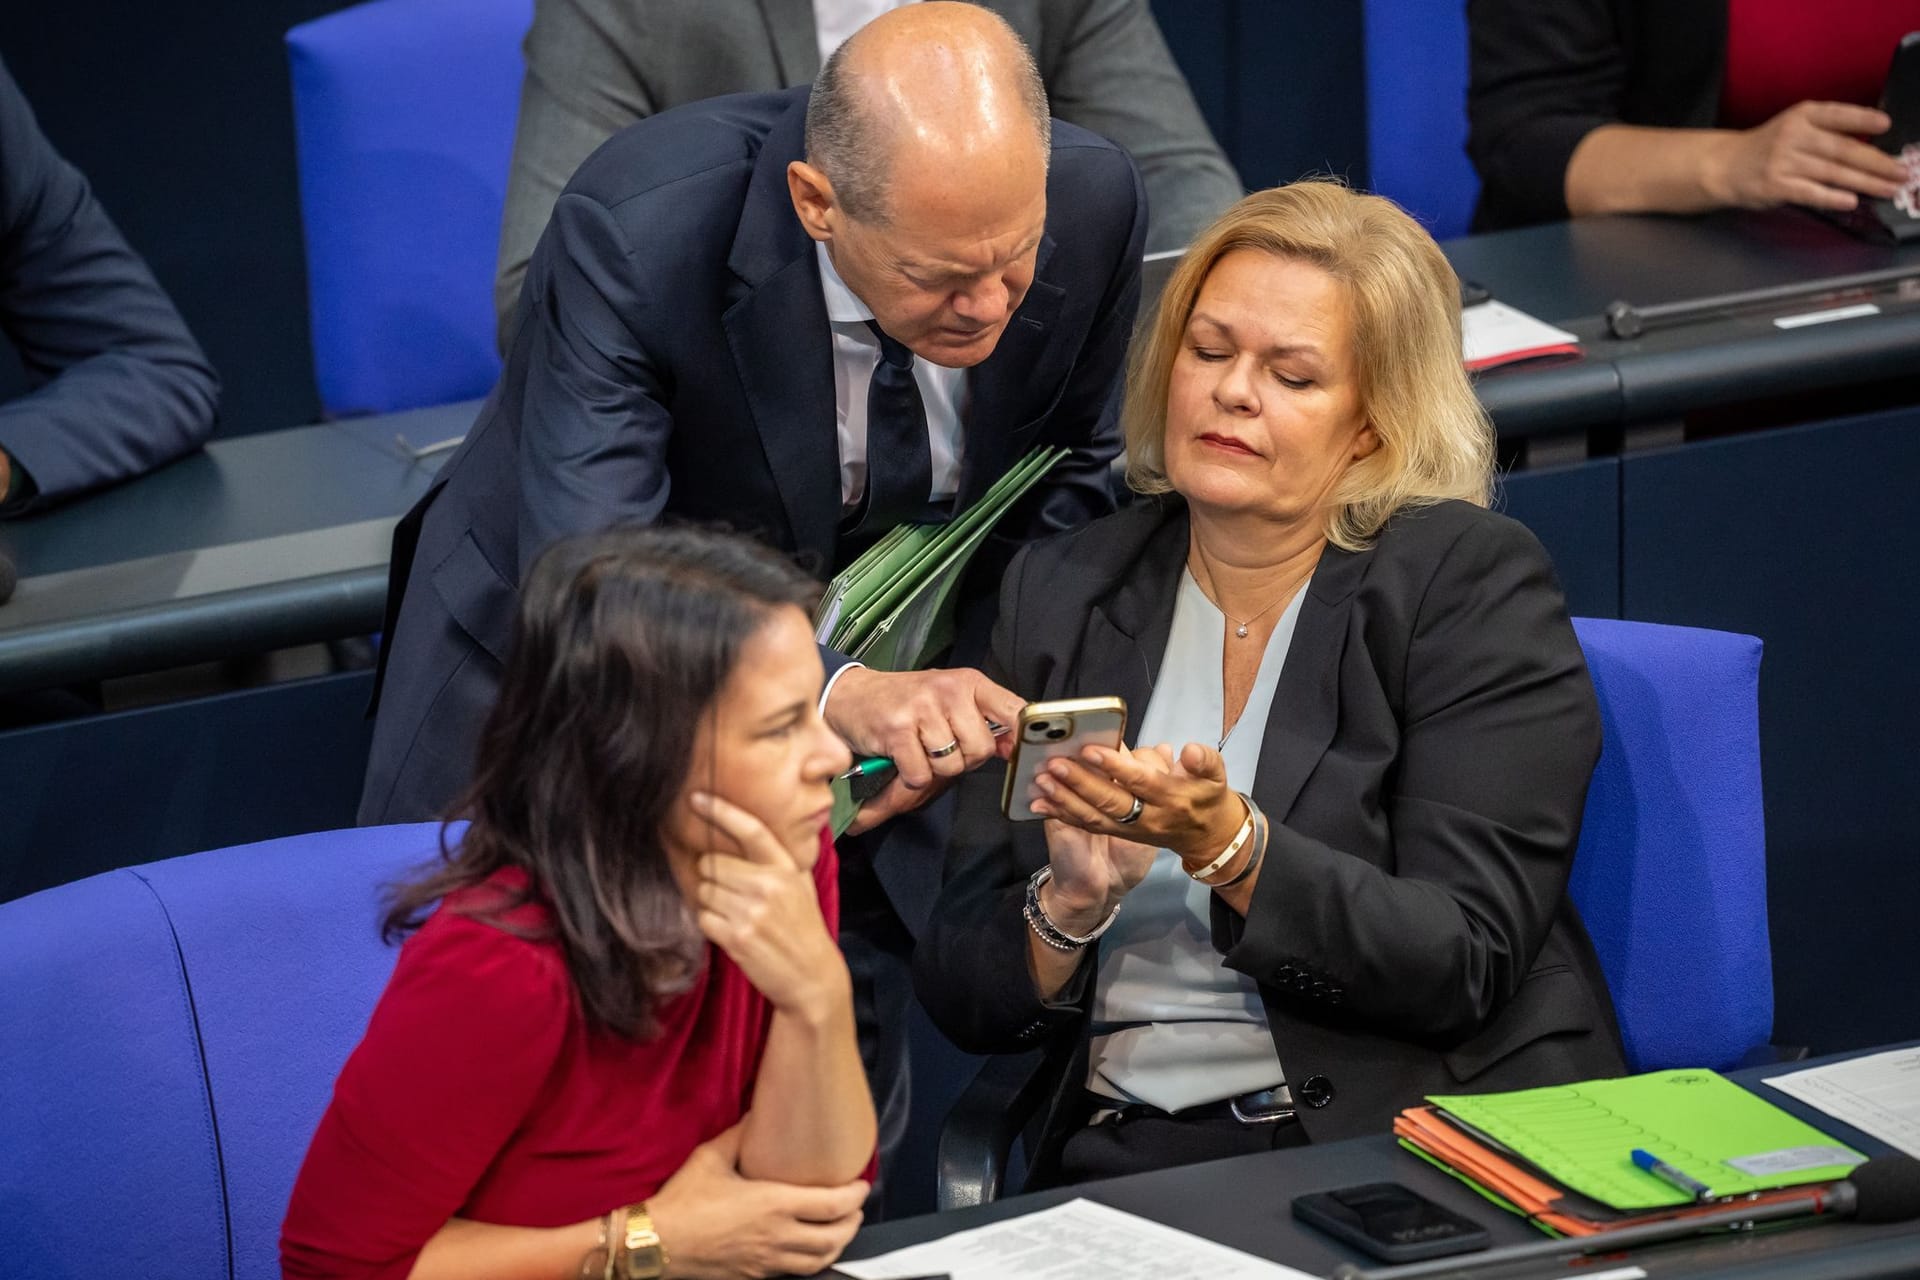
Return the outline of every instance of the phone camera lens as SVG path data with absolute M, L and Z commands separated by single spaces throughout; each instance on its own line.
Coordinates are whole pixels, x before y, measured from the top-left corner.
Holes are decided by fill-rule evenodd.
M 1067 727 L 1058 725 L 1049 725 L 1045 732 L 1045 737 L 1050 741 L 1056 741 L 1066 738 L 1070 731 Z

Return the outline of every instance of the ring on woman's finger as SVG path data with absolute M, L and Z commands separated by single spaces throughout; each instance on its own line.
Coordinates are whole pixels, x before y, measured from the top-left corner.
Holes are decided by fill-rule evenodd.
M 1122 825 L 1130 825 L 1139 819 L 1144 809 L 1144 801 L 1136 795 L 1132 800 L 1132 804 L 1127 814 L 1113 820 Z
M 951 755 L 959 749 L 958 739 L 952 739 L 946 744 L 940 747 L 928 750 L 927 754 L 930 759 L 938 759 Z

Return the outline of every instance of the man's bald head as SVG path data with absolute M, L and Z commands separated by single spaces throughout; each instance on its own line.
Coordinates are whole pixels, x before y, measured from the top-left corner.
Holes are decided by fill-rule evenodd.
M 885 13 L 861 29 L 830 56 L 814 84 L 807 113 L 805 144 L 808 161 L 829 179 L 838 205 L 853 219 L 883 224 L 892 218 L 895 180 L 933 179 L 947 185 L 1021 176 L 1006 170 L 1037 165 L 1042 182 L 1050 156 L 1051 124 L 1044 86 L 1030 51 L 1003 18 L 978 4 L 927 0 Z

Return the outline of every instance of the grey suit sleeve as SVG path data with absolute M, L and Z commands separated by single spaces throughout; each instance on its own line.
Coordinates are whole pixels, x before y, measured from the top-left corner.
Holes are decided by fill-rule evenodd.
M 523 46 L 526 66 L 503 215 L 494 291 L 499 348 L 508 349 L 528 261 L 551 216 L 557 198 L 581 163 L 615 131 L 658 110 L 655 98 L 630 55 L 635 37 L 620 9 L 585 0 L 537 0 L 534 20 Z
M 28 105 L 4 67 L 0 67 L 0 325 L 20 356 L 33 390 L 0 406 L 0 448 L 27 479 L 4 509 L 8 516 L 144 472 L 199 447 L 213 430 L 219 381 L 170 300 L 109 218 L 80 173 L 58 155 L 38 127 Z
M 1185 79 L 1167 47 L 1146 0 L 1081 0 L 1058 8 L 1074 10 L 1072 20 L 1056 33 L 1050 20 L 1044 35 L 1043 70 L 1054 115 L 1102 135 L 1128 150 L 1140 168 L 1149 199 L 1148 252 L 1181 248 L 1245 191 L 1242 182 L 1211 135 Z
M 1276 823 L 1245 921 L 1215 904 L 1216 933 L 1225 924 L 1225 965 L 1264 983 L 1274 999 L 1325 1017 L 1327 1006 L 1291 989 L 1288 974 L 1308 974 L 1338 993 L 1342 1018 L 1393 1037 L 1455 1044 L 1477 1032 L 1504 1007 L 1525 980 L 1561 909 L 1579 835 L 1587 786 L 1600 749 L 1600 717 L 1585 663 L 1545 552 L 1528 532 L 1511 523 L 1477 525 L 1459 538 L 1425 588 L 1406 658 L 1405 705 L 1392 786 L 1381 799 L 1393 840 L 1391 871 Z

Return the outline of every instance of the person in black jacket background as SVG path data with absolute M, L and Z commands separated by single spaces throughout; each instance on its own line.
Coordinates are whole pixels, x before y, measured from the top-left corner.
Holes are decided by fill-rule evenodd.
M 1891 122 L 1874 104 L 1899 36 L 1920 26 L 1920 0 L 1852 0 L 1842 5 L 1796 0 L 1730 7 L 1729 0 L 1470 0 L 1469 152 L 1484 184 L 1473 228 L 1482 231 L 1598 213 L 1671 212 L 1794 204 L 1830 210 L 1851 210 L 1861 196 L 1891 197 L 1902 176 L 1899 163 L 1859 138 L 1883 133 Z
M 28 393 L 0 405 L 0 514 L 17 515 L 154 468 L 203 445 L 214 426 L 219 386 L 214 372 L 167 296 L 94 197 L 84 177 L 53 149 L 8 71 L 0 65 L 0 328 L 17 351 L 34 386 Z
M 1130 709 L 1129 748 L 1051 762 L 1024 803 L 1046 821 L 1010 823 L 1001 815 L 999 769 L 963 779 L 944 889 L 916 958 L 916 989 L 938 1026 L 969 1052 L 1010 1052 L 1042 1045 L 1055 1086 L 1030 1161 L 1030 1185 L 1075 1181 L 1389 1129 L 1393 1114 L 1428 1093 L 1508 1089 L 1620 1073 L 1625 1067 L 1603 975 L 1566 889 L 1601 731 L 1594 693 L 1548 559 L 1523 526 L 1489 511 L 1493 436 L 1458 361 L 1457 279 L 1431 238 L 1391 202 L 1313 181 L 1248 196 L 1200 238 L 1169 284 L 1128 390 L 1129 480 L 1148 496 L 1117 514 L 1023 550 L 1005 578 L 990 674 L 1032 700 L 1121 695 Z

